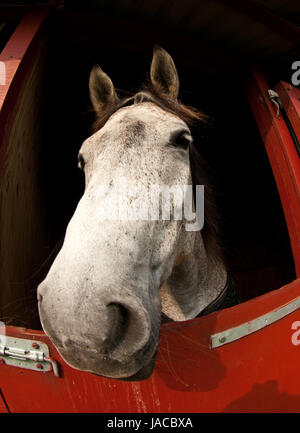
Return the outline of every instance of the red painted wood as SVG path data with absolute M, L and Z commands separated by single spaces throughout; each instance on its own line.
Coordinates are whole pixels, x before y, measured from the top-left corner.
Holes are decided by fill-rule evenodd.
M 1 389 L 0 390 L 0 414 L 5 413 L 9 413 L 8 407 L 7 407 L 5 402 L 4 399 Z
M 297 137 L 300 142 L 300 90 L 293 86 L 283 81 L 281 81 L 276 85 L 274 90 L 278 93 L 281 100 L 283 106 L 288 116 Z
M 156 366 L 153 375 L 146 381 L 135 383 L 107 379 L 73 369 L 64 362 L 44 332 L 7 326 L 6 335 L 43 341 L 49 345 L 51 357 L 59 363 L 61 377 L 57 378 L 52 372 L 37 372 L 0 364 L 0 387 L 10 412 L 233 412 L 300 412 L 300 382 L 298 374 L 300 355 L 300 345 L 293 345 L 292 336 L 296 331 L 292 328 L 293 323 L 300 320 L 299 310 L 268 326 L 261 330 L 239 340 L 215 349 L 210 348 L 210 335 L 246 322 L 283 306 L 300 296 L 300 278 L 287 286 L 228 309 L 194 320 L 163 325 L 161 329 L 161 343 Z M 268 86 L 263 76 L 254 70 L 247 91 L 247 96 L 263 138 L 277 184 L 286 217 L 298 278 L 300 269 L 299 231 L 299 161 L 287 129 L 282 119 L 276 119 L 274 107 L 268 100 L 266 94 Z M 0 118 L 1 123 L 17 99 L 26 74 L 22 66 L 39 25 L 35 20 L 36 27 L 31 27 L 31 35 L 19 53 L 23 60 L 17 64 L 13 82 L 1 95 L 3 103 Z
M 56 378 L 52 372 L 43 373 L 6 366 L 0 366 L 0 382 L 5 394 L 7 403 L 12 412 L 185 412 L 220 412 L 243 411 L 256 412 L 263 411 L 279 412 L 300 411 L 300 382 L 298 378 L 298 368 L 300 356 L 300 346 L 294 346 L 291 339 L 294 332 L 291 325 L 300 319 L 300 311 L 295 312 L 260 331 L 217 349 L 210 349 L 210 335 L 223 329 L 232 324 L 240 324 L 252 317 L 267 311 L 271 311 L 300 295 L 300 279 L 285 287 L 232 308 L 218 312 L 202 318 L 180 323 L 162 325 L 161 344 L 156 367 L 151 378 L 143 382 L 137 383 L 124 382 L 103 378 L 71 368 L 64 362 L 43 332 L 34 331 L 11 327 L 6 329 L 8 335 L 44 341 L 50 346 L 51 356 L 58 361 L 62 377 Z
M 276 117 L 275 113 L 276 109 L 268 97 L 268 92 L 269 87 L 263 75 L 258 70 L 254 70 L 248 86 L 247 96 L 267 151 L 278 189 L 288 228 L 297 276 L 300 277 L 300 167 L 299 158 L 294 144 L 284 120 L 282 116 Z M 298 122 L 298 131 L 299 129 L 299 120 Z
M 47 16 L 48 12 L 48 8 L 39 8 L 27 14 L 23 19 L 9 40 L 0 54 L 0 60 L 5 66 L 5 80 L 3 84 L 1 76 L 0 89 L 0 164 L 6 147 L 7 138 L 10 133 L 9 125 L 11 120 L 14 116 L 17 109 L 18 100 L 22 86 L 26 85 L 26 77 L 28 73 L 28 64 L 33 60 L 29 57 L 34 54 L 34 43 L 38 41 L 38 33 Z
M 0 110 L 1 110 L 11 85 L 13 78 L 17 71 L 19 66 L 31 44 L 37 32 L 47 15 L 47 9 L 42 8 L 27 14 L 23 19 L 13 34 L 0 54 L 0 61 L 5 63 L 6 69 L 6 79 L 5 84 L 0 85 Z

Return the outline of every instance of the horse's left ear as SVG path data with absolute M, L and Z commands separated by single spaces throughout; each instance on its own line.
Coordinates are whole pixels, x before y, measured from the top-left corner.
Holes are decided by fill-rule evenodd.
M 177 71 L 173 60 L 171 56 L 164 49 L 157 45 L 154 46 L 153 57 L 150 72 L 151 81 L 155 89 L 164 94 L 169 98 L 175 100 L 177 99 L 179 91 L 179 81 Z
M 115 104 L 119 100 L 112 82 L 108 75 L 97 65 L 92 68 L 89 79 L 89 84 L 90 98 L 95 111 L 99 114 L 109 105 Z

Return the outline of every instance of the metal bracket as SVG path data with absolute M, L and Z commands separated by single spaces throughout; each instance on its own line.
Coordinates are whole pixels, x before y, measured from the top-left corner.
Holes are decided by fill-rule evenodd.
M 59 378 L 59 372 L 57 363 L 49 357 L 49 350 L 47 345 L 39 341 L 11 337 L 4 335 L 0 335 L 0 359 L 4 364 L 27 369 L 43 372 L 51 371 L 51 366 L 55 376 Z

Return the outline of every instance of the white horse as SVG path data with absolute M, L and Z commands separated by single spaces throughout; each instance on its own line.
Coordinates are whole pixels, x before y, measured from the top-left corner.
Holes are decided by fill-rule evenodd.
M 202 231 L 186 231 L 186 218 L 174 218 L 174 213 L 184 202 L 172 207 L 169 219 L 145 219 L 135 220 L 115 218 L 103 218 L 103 213 L 115 215 L 115 192 L 121 181 L 135 192 L 138 184 L 145 195 L 155 185 L 169 187 L 195 185 L 195 179 L 205 183 L 202 162 L 193 142 L 190 127 L 194 121 L 205 122 L 205 115 L 178 102 L 179 80 L 173 60 L 165 50 L 155 46 L 150 74 L 151 83 L 132 97 L 120 100 L 109 77 L 97 65 L 92 69 L 89 83 L 91 101 L 97 115 L 96 132 L 83 143 L 79 155 L 79 165 L 85 171 L 86 186 L 85 191 L 67 228 L 64 243 L 47 276 L 38 289 L 39 313 L 43 328 L 67 363 L 75 368 L 111 378 L 138 380 L 147 378 L 152 372 L 159 343 L 161 315 L 173 320 L 187 320 L 220 307 L 228 292 L 228 277 L 218 240 L 218 233 L 209 195 L 205 195 L 205 223 Z

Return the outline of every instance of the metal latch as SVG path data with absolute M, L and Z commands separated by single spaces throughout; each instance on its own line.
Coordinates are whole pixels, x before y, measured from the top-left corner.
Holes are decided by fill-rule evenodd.
M 276 117 L 279 118 L 280 112 L 280 111 L 282 108 L 282 104 L 279 96 L 278 93 L 271 89 L 270 90 L 269 88 L 268 93 L 269 98 L 274 105 L 275 105 L 276 109 Z
M 47 345 L 39 341 L 17 338 L 11 337 L 4 335 L 0 335 L 0 359 L 7 365 L 38 371 L 46 372 L 51 370 L 51 366 L 55 376 L 59 377 L 59 371 L 57 363 L 49 357 L 49 349 Z

